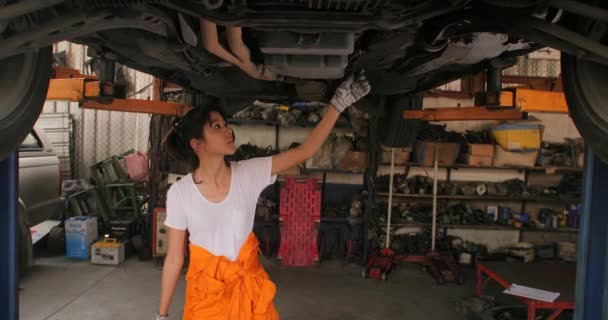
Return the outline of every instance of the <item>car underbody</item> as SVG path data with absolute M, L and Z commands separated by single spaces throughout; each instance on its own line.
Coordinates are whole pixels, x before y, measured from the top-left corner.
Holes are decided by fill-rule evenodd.
M 244 106 L 243 102 L 255 99 L 278 100 L 326 100 L 340 80 L 348 74 L 364 70 L 372 86 L 372 96 L 392 96 L 416 93 L 489 68 L 501 69 L 515 63 L 517 57 L 545 46 L 552 46 L 573 57 L 605 66 L 608 60 L 608 51 L 601 38 L 589 37 L 579 25 L 581 21 L 600 21 L 605 28 L 605 11 L 592 5 L 600 3 L 568 0 L 522 0 L 512 1 L 490 0 L 161 0 L 85 0 L 9 1 L 0 1 L 0 60 L 49 46 L 61 40 L 68 40 L 89 46 L 89 52 L 102 66 L 106 61 L 117 62 L 177 84 L 202 96 L 223 99 L 227 113 L 234 113 Z
M 541 47 L 531 41 L 507 35 L 500 25 L 502 21 L 488 17 L 483 3 L 476 7 L 469 1 L 418 0 L 414 1 L 318 1 L 214 1 L 212 5 L 204 1 L 88 1 L 80 7 L 55 9 L 57 17 L 25 31 L 18 38 L 5 40 L 11 48 L 23 48 L 49 39 L 23 37 L 40 29 L 46 30 L 47 37 L 67 38 L 89 46 L 102 56 L 113 55 L 122 64 L 216 97 L 233 96 L 278 99 L 288 99 L 300 95 L 320 99 L 335 82 L 349 72 L 365 69 L 374 89 L 374 94 L 391 95 L 423 90 L 486 68 L 489 62 L 498 67 L 512 64 L 515 57 Z M 548 18 L 556 14 L 547 9 L 540 13 L 536 7 L 513 9 L 513 16 L 541 14 Z M 500 20 L 509 20 L 506 13 Z

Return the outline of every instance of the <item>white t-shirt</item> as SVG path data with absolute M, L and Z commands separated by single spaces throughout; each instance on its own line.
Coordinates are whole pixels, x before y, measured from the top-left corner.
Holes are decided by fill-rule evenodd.
M 202 247 L 217 256 L 224 256 L 232 261 L 236 261 L 240 250 L 253 228 L 256 207 L 258 198 L 263 189 L 276 180 L 276 176 L 271 176 L 272 162 L 272 157 L 264 157 L 231 163 L 232 173 L 229 193 L 223 201 L 215 203 L 209 201 L 200 193 L 195 184 L 190 173 L 171 186 L 168 192 L 166 205 L 167 213 L 165 225 L 172 228 L 190 231 L 189 239 L 192 244 Z

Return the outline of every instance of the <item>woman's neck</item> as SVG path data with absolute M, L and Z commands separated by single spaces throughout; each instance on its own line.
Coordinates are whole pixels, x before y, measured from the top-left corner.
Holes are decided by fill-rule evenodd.
M 202 183 L 212 183 L 216 184 L 220 183 L 227 174 L 228 170 L 223 156 L 221 157 L 205 157 L 201 162 L 198 168 L 194 172 L 195 181 L 202 181 Z

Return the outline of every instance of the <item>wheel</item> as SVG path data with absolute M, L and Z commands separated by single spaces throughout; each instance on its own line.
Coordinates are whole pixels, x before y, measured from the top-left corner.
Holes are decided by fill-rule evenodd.
M 566 53 L 562 53 L 561 61 L 563 77 L 564 90 L 571 116 L 577 128 L 583 137 L 585 142 L 593 151 L 596 155 L 604 161 L 608 161 L 608 148 L 604 148 L 608 140 L 608 107 L 606 103 L 608 99 L 608 65 L 587 61 Z M 579 32 L 594 40 L 599 41 L 604 45 L 608 44 L 608 24 L 586 19 L 586 21 L 580 21 L 576 27 Z
M 31 130 L 39 115 L 45 101 L 52 69 L 52 48 L 49 47 L 18 55 L 0 60 L 0 94 L 2 98 L 0 104 L 0 135 L 3 141 L 0 145 L 0 159 L 4 158 L 7 154 L 15 149 Z
M 422 109 L 423 99 L 423 94 L 416 94 L 414 95 L 396 95 L 387 97 L 385 103 L 384 116 L 380 126 L 380 139 L 383 145 L 390 147 L 409 147 L 414 143 L 422 122 L 418 120 L 407 120 L 403 118 L 403 111 L 408 110 L 418 110 Z

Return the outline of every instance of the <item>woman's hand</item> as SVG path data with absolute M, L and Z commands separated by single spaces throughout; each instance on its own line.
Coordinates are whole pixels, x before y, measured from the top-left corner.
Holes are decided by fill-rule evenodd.
M 331 103 L 340 113 L 365 96 L 371 91 L 371 86 L 367 80 L 364 71 L 362 71 L 357 75 L 351 74 L 337 89 L 331 101 Z

